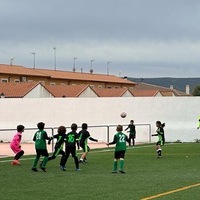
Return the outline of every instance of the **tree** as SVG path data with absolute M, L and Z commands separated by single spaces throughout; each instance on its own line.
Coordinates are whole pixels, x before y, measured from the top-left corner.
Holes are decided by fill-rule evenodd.
M 192 94 L 194 96 L 200 96 L 200 85 L 198 86 L 196 86 L 193 91 Z

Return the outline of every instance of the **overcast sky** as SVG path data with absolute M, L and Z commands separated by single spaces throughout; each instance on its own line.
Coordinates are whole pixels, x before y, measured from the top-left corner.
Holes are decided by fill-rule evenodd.
M 56 52 L 56 69 L 61 70 L 72 71 L 74 58 L 77 57 L 75 65 L 78 72 L 82 69 L 85 72 L 89 72 L 93 59 L 92 66 L 95 73 L 106 73 L 107 67 L 107 61 L 112 62 L 108 65 L 110 74 L 140 78 L 145 77 L 200 77 L 200 0 L 0 0 L 0 63 L 10 64 L 10 58 L 14 58 L 13 64 L 29 67 L 33 67 L 34 55 L 30 53 L 35 51 L 35 58 L 36 68 L 45 68 L 54 69 L 55 57 Z

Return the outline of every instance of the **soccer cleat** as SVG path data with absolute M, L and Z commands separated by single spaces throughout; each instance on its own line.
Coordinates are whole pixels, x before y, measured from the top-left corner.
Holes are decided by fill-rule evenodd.
M 117 171 L 112 171 L 112 173 L 117 173 Z
M 43 167 L 41 167 L 41 170 L 44 172 L 46 172 L 46 169 Z
M 11 165 L 21 165 L 21 163 L 17 160 L 13 160 L 11 163 Z
M 42 166 L 42 162 L 40 165 L 40 169 L 44 172 L 46 172 L 46 171 L 45 167 Z
M 162 158 L 162 156 L 160 155 L 158 155 L 157 158 Z
M 125 171 L 121 170 L 119 170 L 120 173 L 125 174 Z
M 77 168 L 76 171 L 81 171 L 81 169 L 79 168 Z
M 83 161 L 84 163 L 88 163 L 87 159 L 84 159 Z
M 84 161 L 83 160 L 79 160 L 79 164 L 80 163 L 84 164 Z
M 62 171 L 66 171 L 66 167 L 60 166 L 60 168 Z
M 11 165 L 15 165 L 17 164 L 13 161 L 12 160 Z
M 31 170 L 35 172 L 38 172 L 37 168 L 32 167 Z

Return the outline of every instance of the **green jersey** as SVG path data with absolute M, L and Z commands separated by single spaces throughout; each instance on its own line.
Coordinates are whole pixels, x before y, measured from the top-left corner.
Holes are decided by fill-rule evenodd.
M 69 132 L 65 137 L 67 138 L 65 138 L 66 142 L 66 147 L 76 147 L 76 143 L 78 140 L 78 134 L 74 131 Z
M 50 138 L 48 137 L 46 131 L 42 130 L 38 130 L 35 134 L 33 140 L 34 142 L 35 140 L 35 148 L 38 149 L 44 149 L 48 148 L 46 146 L 46 140 Z
M 115 149 L 115 151 L 126 151 L 126 142 L 128 142 L 128 138 L 127 135 L 123 134 L 125 133 L 119 132 L 116 134 L 115 135 L 113 141 L 114 142 L 109 143 L 109 145 L 112 144 L 116 144 Z
M 156 132 L 157 132 L 158 136 L 158 142 L 162 142 L 161 143 L 163 146 L 165 142 L 164 129 L 161 127 L 159 127 Z
M 135 126 L 134 124 L 129 124 L 127 128 L 126 127 L 125 131 L 129 129 L 131 135 L 136 135 L 136 131 Z

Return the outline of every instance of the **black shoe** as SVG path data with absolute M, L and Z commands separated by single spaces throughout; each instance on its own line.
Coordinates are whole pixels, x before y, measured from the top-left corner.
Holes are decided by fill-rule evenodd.
M 60 166 L 60 168 L 62 171 L 66 171 L 66 167 Z
M 35 172 L 38 172 L 37 168 L 32 167 L 31 170 Z
M 125 171 L 121 170 L 119 170 L 120 173 L 125 174 Z
M 87 159 L 84 159 L 83 161 L 84 163 L 88 163 Z
M 46 171 L 45 167 L 41 167 L 40 165 L 40 169 L 44 172 L 46 172 Z
M 83 160 L 79 160 L 79 164 L 80 163 L 84 164 L 84 161 Z

